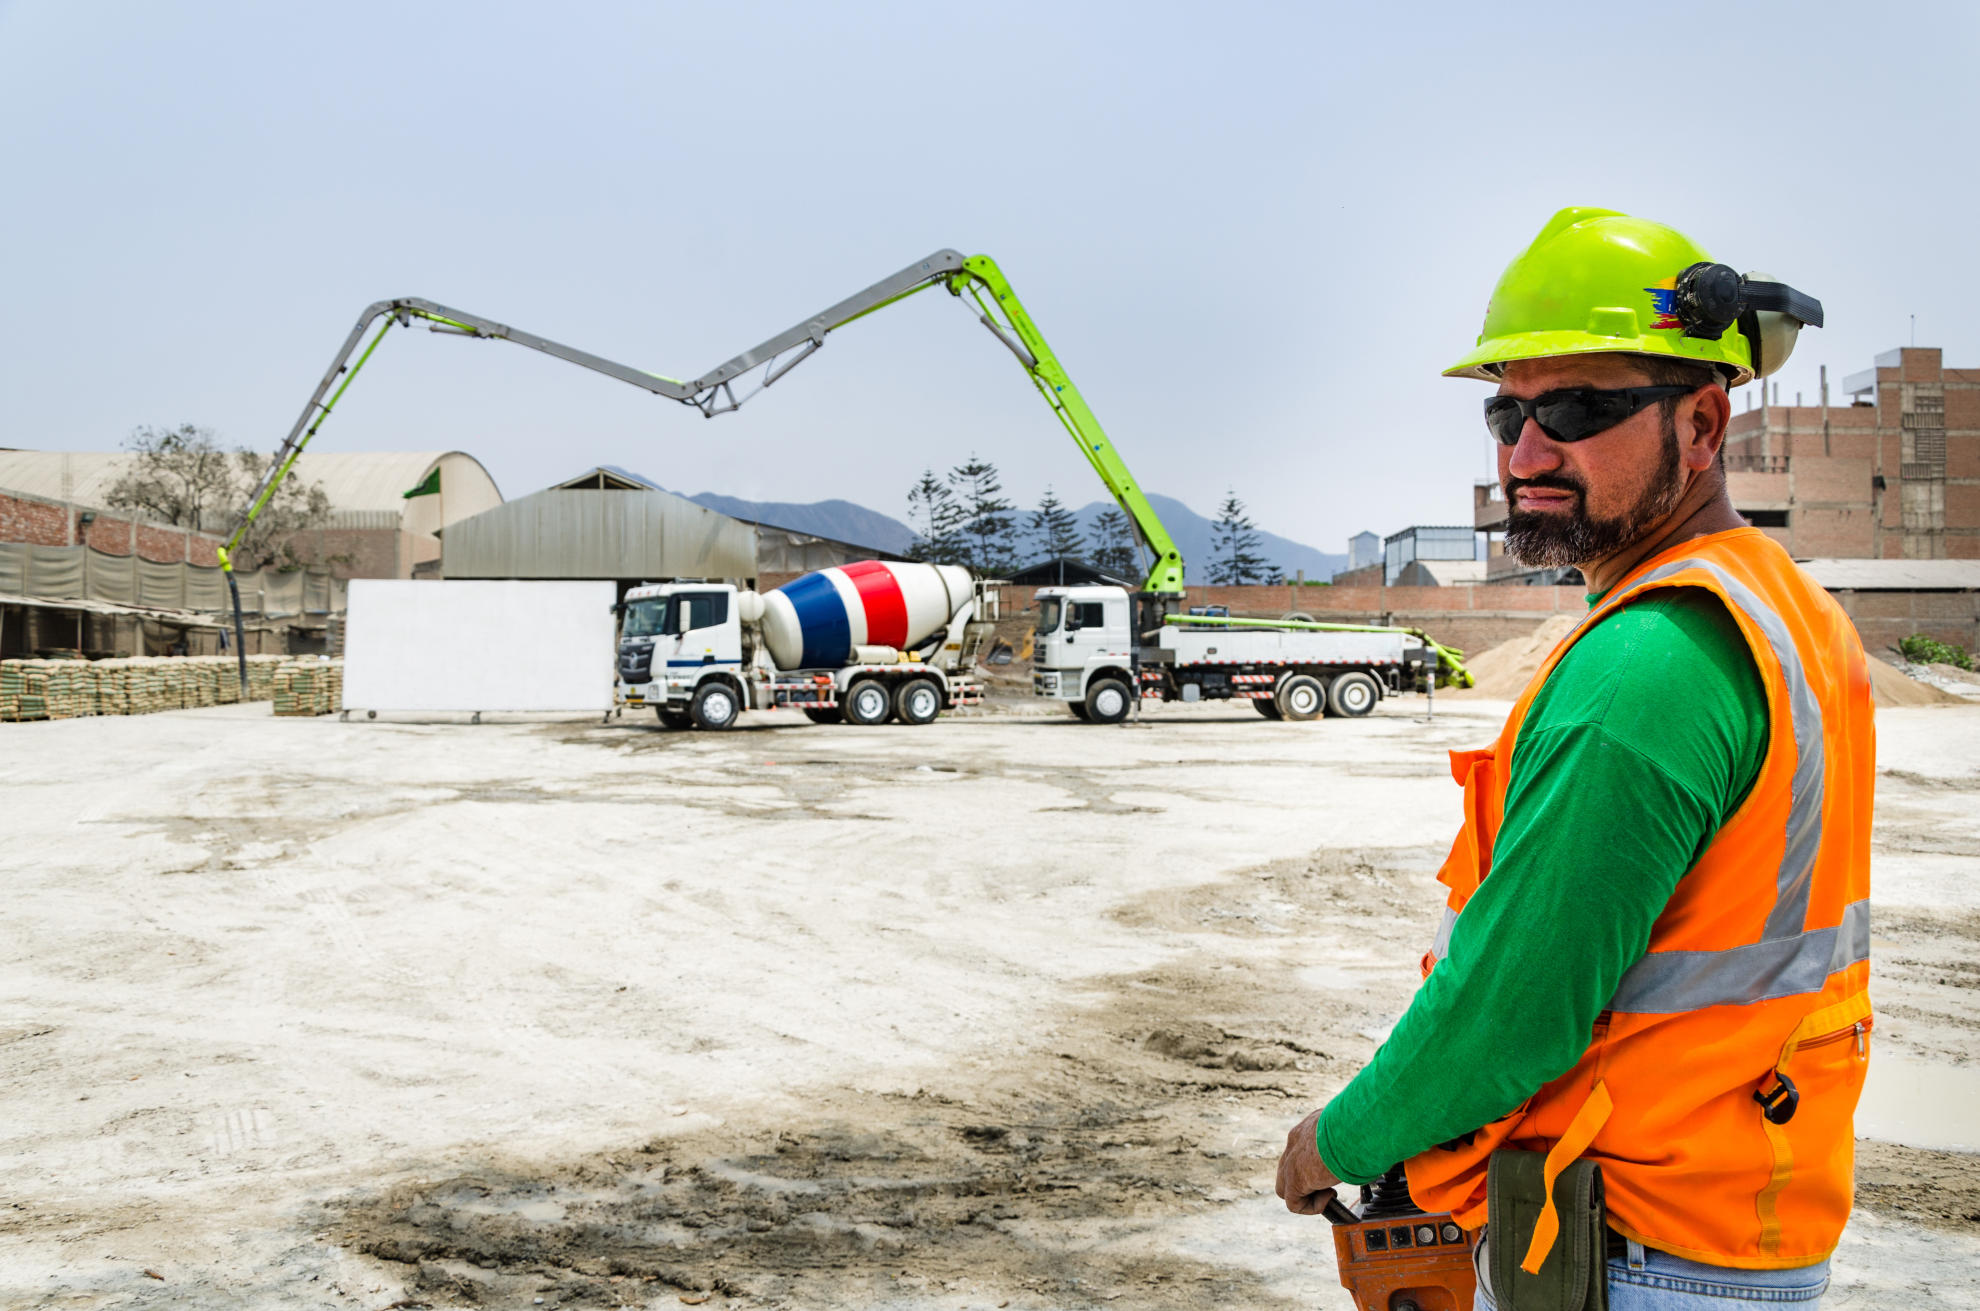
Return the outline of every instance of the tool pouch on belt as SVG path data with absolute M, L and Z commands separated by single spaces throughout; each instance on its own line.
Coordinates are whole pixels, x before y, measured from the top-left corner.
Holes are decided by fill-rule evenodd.
M 1488 1274 L 1493 1298 L 1502 1311 L 1607 1311 L 1606 1219 L 1600 1166 L 1591 1160 L 1575 1160 L 1563 1167 L 1554 1182 L 1553 1197 L 1559 1228 L 1534 1274 L 1522 1267 L 1547 1204 L 1544 1153 L 1500 1149 L 1490 1155 L 1488 1170 Z

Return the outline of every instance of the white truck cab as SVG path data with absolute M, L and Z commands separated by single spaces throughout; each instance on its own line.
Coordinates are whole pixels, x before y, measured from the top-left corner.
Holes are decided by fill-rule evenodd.
M 1039 613 L 1034 636 L 1034 691 L 1039 695 L 1065 701 L 1080 718 L 1102 723 L 1116 723 L 1126 718 L 1134 706 L 1132 607 L 1127 592 L 1120 587 L 1089 585 L 1039 589 L 1036 598 Z
M 760 612 L 761 598 L 724 583 L 683 581 L 633 588 L 625 597 L 618 665 L 618 700 L 629 706 L 653 705 L 672 726 L 728 727 L 751 704 L 749 658 L 744 641 L 744 624 L 757 616 L 742 611 L 753 608 Z

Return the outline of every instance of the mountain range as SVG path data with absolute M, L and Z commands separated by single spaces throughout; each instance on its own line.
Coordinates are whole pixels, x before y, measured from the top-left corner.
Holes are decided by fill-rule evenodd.
M 758 502 L 706 491 L 686 498 L 724 514 L 900 554 L 908 553 L 915 538 L 912 528 L 897 519 L 848 501 L 837 499 L 808 503 Z M 1186 562 L 1195 562 L 1194 577 L 1201 579 L 1213 552 L 1215 523 L 1174 498 L 1152 493 L 1147 496 L 1175 541 Z M 1325 580 L 1348 565 L 1345 553 L 1329 553 L 1260 529 L 1258 553 L 1291 578 L 1302 571 L 1309 580 Z M 1110 501 L 1094 501 L 1074 511 L 1082 534 L 1091 536 L 1097 516 L 1114 505 Z M 1020 558 L 1035 559 L 1037 553 L 1025 551 Z
M 910 553 L 916 535 L 908 525 L 888 515 L 842 499 L 803 503 L 753 501 L 714 492 L 705 492 L 686 497 L 695 503 L 729 516 L 859 545 L 898 555 Z M 1150 492 L 1147 498 L 1174 539 L 1186 563 L 1195 562 L 1194 576 L 1201 580 L 1214 553 L 1215 522 L 1173 498 Z M 1258 554 L 1290 578 L 1303 572 L 1308 580 L 1325 580 L 1348 565 L 1345 553 L 1331 553 L 1258 529 Z M 1082 535 L 1090 537 L 1099 514 L 1114 506 L 1111 501 L 1094 501 L 1074 511 Z M 613 472 L 661 490 L 660 485 L 630 470 L 605 465 Z M 1038 552 L 1022 550 L 1019 556 L 1028 563 L 1040 558 Z

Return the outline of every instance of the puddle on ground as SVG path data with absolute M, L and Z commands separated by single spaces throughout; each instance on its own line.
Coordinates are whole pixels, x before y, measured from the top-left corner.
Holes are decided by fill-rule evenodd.
M 1865 1088 L 1856 1113 L 1855 1126 L 1858 1136 L 1925 1149 L 1967 1152 L 1980 1151 L 1980 1067 L 1956 1067 L 1908 1061 L 1880 1053 L 1871 1058 Z

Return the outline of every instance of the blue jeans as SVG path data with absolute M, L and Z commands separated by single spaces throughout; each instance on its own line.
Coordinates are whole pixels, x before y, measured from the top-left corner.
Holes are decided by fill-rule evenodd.
M 1644 1247 L 1631 1239 L 1626 1258 L 1613 1258 L 1607 1263 L 1609 1311 L 1754 1311 L 1754 1303 L 1780 1309 L 1817 1307 L 1828 1285 L 1829 1263 L 1777 1271 L 1710 1266 Z M 1486 1238 L 1482 1238 L 1473 1256 L 1479 1279 L 1474 1311 L 1498 1311 L 1487 1280 Z

